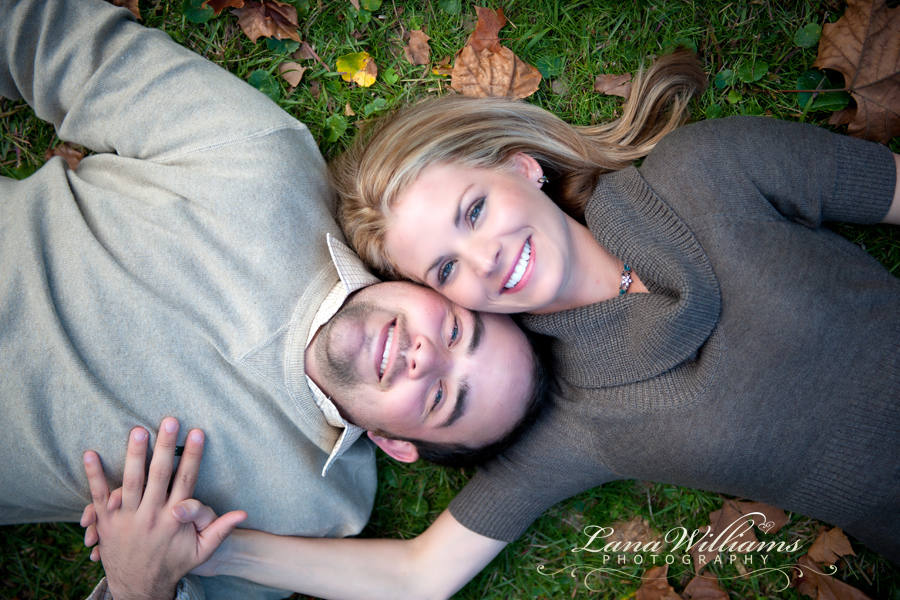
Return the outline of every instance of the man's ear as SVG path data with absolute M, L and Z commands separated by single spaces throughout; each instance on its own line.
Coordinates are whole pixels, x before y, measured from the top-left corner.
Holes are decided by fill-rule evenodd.
M 368 430 L 368 437 L 391 457 L 400 462 L 407 463 L 415 462 L 419 457 L 418 452 L 414 444 L 406 441 L 383 437 Z
M 542 169 L 539 163 L 534 158 L 527 154 L 520 152 L 513 157 L 513 168 L 515 172 L 523 176 L 538 187 L 542 186 L 539 180 L 543 175 Z

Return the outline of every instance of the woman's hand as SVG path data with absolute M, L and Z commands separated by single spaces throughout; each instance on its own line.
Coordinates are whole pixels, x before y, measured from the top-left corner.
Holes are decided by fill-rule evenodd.
M 172 470 L 178 427 L 176 419 L 165 419 L 160 427 L 147 479 L 147 487 L 143 487 L 148 435 L 144 428 L 135 428 L 130 435 L 122 488 L 110 494 L 98 455 L 92 451 L 85 454 L 84 461 L 94 503 L 85 509 L 81 524 L 86 527 L 85 544 L 100 543 L 92 550 L 91 559 L 102 559 L 110 589 L 116 600 L 161 598 L 172 599 L 178 580 L 208 560 L 236 526 L 248 516 L 242 511 L 234 511 L 217 518 L 211 510 L 195 501 L 183 506 L 192 496 L 203 451 L 203 433 L 198 429 L 189 433 L 171 492 L 167 493 Z

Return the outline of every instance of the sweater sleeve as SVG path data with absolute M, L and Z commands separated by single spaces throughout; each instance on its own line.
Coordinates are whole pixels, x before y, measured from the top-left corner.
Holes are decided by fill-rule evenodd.
M 566 415 L 557 405 L 547 408 L 540 419 L 512 449 L 482 467 L 459 494 L 452 501 L 448 509 L 456 520 L 468 529 L 481 535 L 506 542 L 513 542 L 546 510 L 565 499 L 618 478 L 603 463 L 590 440 L 591 436 L 572 414 Z
M 890 150 L 882 145 L 833 133 L 818 127 L 758 117 L 735 117 L 698 122 L 677 130 L 665 138 L 649 155 L 640 169 L 643 177 L 655 189 L 667 189 L 667 199 L 677 211 L 690 209 L 700 217 L 726 219 L 730 216 L 746 214 L 756 218 L 784 217 L 813 228 L 828 220 L 872 225 L 882 220 L 889 210 L 895 186 L 896 169 Z M 768 215 L 765 206 L 757 207 L 743 203 L 751 196 L 742 189 L 768 201 Z M 710 197 L 718 199 L 713 207 L 707 203 Z M 691 204 L 706 201 L 706 206 Z

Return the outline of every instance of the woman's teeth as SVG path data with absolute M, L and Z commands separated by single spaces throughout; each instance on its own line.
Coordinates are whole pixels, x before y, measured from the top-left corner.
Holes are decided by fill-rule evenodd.
M 518 262 L 510 278 L 504 287 L 507 289 L 513 288 L 521 279 L 529 263 L 531 251 L 531 245 L 530 240 L 526 240 L 524 247 Z
M 388 363 L 394 332 L 395 325 L 391 325 L 389 329 L 381 363 L 379 373 L 379 378 L 383 377 L 384 372 Z

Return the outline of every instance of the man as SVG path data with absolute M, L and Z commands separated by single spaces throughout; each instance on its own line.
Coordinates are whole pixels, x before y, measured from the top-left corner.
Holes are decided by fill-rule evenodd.
M 429 292 L 399 284 L 383 284 L 361 291 L 322 334 L 313 338 L 350 293 L 374 282 L 336 240 L 326 245 L 326 234 L 338 235 L 323 160 L 306 128 L 252 88 L 156 31 L 137 26 L 126 11 L 98 1 L 1 0 L 0 13 L 0 96 L 25 100 L 66 139 L 95 150 L 73 172 L 54 159 L 26 181 L 0 180 L 0 393 L 6 406 L 1 412 L 0 523 L 76 520 L 90 497 L 81 457 L 89 448 L 104 456 L 106 471 L 118 481 L 122 473 L 121 441 L 136 424 L 152 432 L 165 415 L 176 415 L 184 426 L 177 445 L 184 445 L 187 430 L 195 426 L 210 434 L 205 467 L 195 494 L 218 511 L 253 506 L 247 526 L 278 533 L 314 536 L 344 536 L 359 533 L 369 517 L 375 489 L 374 453 L 326 395 L 345 401 L 347 414 L 378 430 L 375 439 L 405 460 L 415 457 L 415 445 L 392 437 L 451 443 L 467 439 L 459 433 L 490 409 L 527 392 L 528 382 L 492 378 L 510 360 L 529 373 L 532 360 L 512 322 L 464 312 Z M 201 582 L 209 598 L 284 597 L 229 577 Z M 403 412 L 396 428 L 370 414 L 372 405 Z M 508 412 L 482 440 L 493 443 L 521 412 Z M 311 372 L 314 382 L 303 375 L 308 363 L 321 370 Z M 393 326 L 394 340 L 388 349 L 386 333 Z

